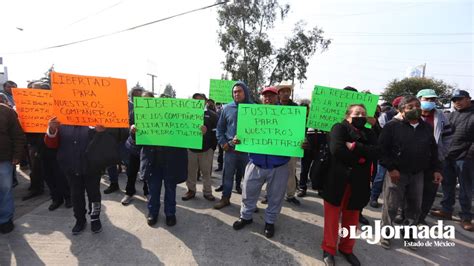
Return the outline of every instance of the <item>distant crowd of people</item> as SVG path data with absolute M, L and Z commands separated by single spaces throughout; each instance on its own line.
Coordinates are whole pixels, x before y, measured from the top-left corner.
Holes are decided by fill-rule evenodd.
M 157 223 L 161 206 L 160 197 L 163 185 L 165 222 L 167 226 L 176 226 L 176 185 L 185 181 L 187 191 L 181 199 L 188 202 L 197 196 L 197 181 L 202 178 L 202 196 L 210 202 L 215 201 L 211 180 L 214 155 L 218 149 L 217 172 L 222 171 L 222 184 L 214 190 L 223 194 L 213 208 L 218 210 L 229 206 L 234 186 L 237 193 L 242 194 L 240 213 L 233 225 L 234 230 L 240 230 L 252 223 L 258 200 L 263 197 L 262 203 L 266 204 L 263 233 L 268 239 L 274 236 L 277 219 L 285 200 L 290 204 L 300 205 L 299 197 L 306 197 L 309 184 L 324 200 L 324 235 L 321 246 L 325 265 L 335 265 L 334 257 L 338 251 L 352 265 L 361 265 L 353 251 L 355 239 L 339 236 L 339 228 L 370 223 L 361 213 L 367 205 L 380 208 L 379 197 L 383 196 L 382 225 L 427 225 L 427 215 L 442 219 L 452 219 L 456 197 L 456 186 L 459 186 L 461 228 L 472 232 L 472 182 L 474 178 L 474 105 L 468 92 L 463 90 L 455 90 L 450 98 L 455 110 L 448 114 L 437 108 L 438 96 L 432 88 L 421 89 L 416 95 L 401 95 L 391 102 L 381 103 L 372 118 L 363 104 L 355 102 L 347 107 L 344 119 L 333 126 L 330 133 L 307 127 L 304 142 L 300 145 L 304 151 L 304 158 L 240 152 L 235 149 L 240 143 L 237 134 L 238 104 L 252 104 L 251 94 L 245 82 L 237 82 L 232 88 L 233 101 L 224 105 L 218 104 L 201 93 L 195 93 L 192 98 L 206 101 L 202 128 L 203 142 L 202 149 L 136 145 L 133 105 L 133 97 L 154 97 L 153 93 L 137 88 L 130 91 L 128 104 L 130 127 L 121 129 L 97 125 L 93 127 L 63 125 L 57 118 L 52 117 L 44 133 L 23 133 L 15 108 L 12 88 L 18 87 L 13 81 L 4 83 L 0 101 L 0 233 L 10 233 L 14 228 L 13 220 L 14 212 L 13 188 L 16 184 L 16 164 L 22 169 L 29 169 L 31 183 L 28 194 L 22 200 L 28 200 L 44 193 L 44 182 L 48 186 L 52 200 L 48 210 L 53 211 L 63 205 L 72 209 L 76 220 L 71 233 L 77 235 L 85 230 L 89 214 L 91 232 L 97 233 L 102 230 L 100 181 L 103 173 L 107 172 L 110 184 L 102 193 L 108 194 L 120 191 L 118 177 L 124 166 L 127 179 L 125 194 L 120 202 L 127 206 L 135 198 L 137 179 L 142 180 L 143 194 L 147 199 L 146 223 L 151 227 Z M 291 98 L 293 86 L 288 83 L 260 90 L 261 104 L 298 106 Z M 443 194 L 440 210 L 432 208 L 440 184 Z M 29 88 L 51 89 L 47 81 L 31 82 Z M 392 239 L 381 239 L 381 246 L 389 250 Z M 297 160 L 301 161 L 300 176 L 296 176 Z M 309 103 L 302 103 L 309 112 Z M 358 91 L 350 86 L 344 90 Z M 416 241 L 411 235 L 406 241 Z

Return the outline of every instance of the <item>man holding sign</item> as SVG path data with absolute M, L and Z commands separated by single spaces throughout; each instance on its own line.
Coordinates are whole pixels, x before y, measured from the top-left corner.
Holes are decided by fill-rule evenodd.
M 223 194 L 219 203 L 214 206 L 215 209 L 220 209 L 229 205 L 230 205 L 230 198 L 232 190 L 234 175 L 240 170 L 244 169 L 248 162 L 248 154 L 240 152 L 235 150 L 235 145 L 233 140 L 236 135 L 237 127 L 237 121 L 238 105 L 244 103 L 250 103 L 250 96 L 248 88 L 246 84 L 242 82 L 237 82 L 232 88 L 232 93 L 234 101 L 224 106 L 218 122 L 216 131 L 217 133 L 218 144 L 220 144 L 225 152 L 224 159 L 223 190 Z
M 289 172 L 288 163 L 291 157 L 249 153 L 250 162 L 246 168 L 244 179 L 241 210 L 240 218 L 233 225 L 234 230 L 239 230 L 252 223 L 252 215 L 256 209 L 256 206 L 263 184 L 267 182 L 267 192 L 268 206 L 265 212 L 265 224 L 264 233 L 267 238 L 273 237 L 274 233 L 274 224 L 282 206 L 287 186 Z M 278 102 L 278 90 L 274 87 L 267 87 L 261 93 L 264 105 L 276 105 Z M 236 144 L 241 144 L 241 142 L 237 137 L 232 141 Z

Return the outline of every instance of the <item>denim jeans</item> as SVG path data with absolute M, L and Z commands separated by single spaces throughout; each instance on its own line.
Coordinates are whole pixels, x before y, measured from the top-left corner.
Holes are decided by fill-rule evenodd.
M 224 157 L 224 166 L 223 183 L 224 187 L 223 192 L 223 197 L 228 197 L 230 198 L 232 191 L 234 176 L 237 172 L 243 173 L 245 172 L 245 168 L 249 160 L 247 153 L 244 153 L 232 151 L 230 152 L 225 152 Z
M 14 210 L 14 203 L 12 189 L 12 178 L 13 166 L 11 161 L 0 161 L 0 224 L 4 224 L 13 218 Z
M 471 206 L 472 208 L 472 181 L 474 177 L 474 159 L 467 159 L 463 160 L 446 160 L 443 169 L 444 178 L 442 182 L 443 198 L 441 205 L 444 212 L 452 213 L 454 209 L 455 199 L 456 177 L 458 178 L 460 186 L 459 195 L 459 201 L 461 208 L 459 215 L 461 219 L 471 221 L 472 217 Z
M 371 191 L 371 200 L 377 200 L 379 197 L 382 191 L 384 180 L 387 170 L 386 168 L 379 164 L 377 164 L 377 173 L 373 181 Z
M 164 178 L 164 168 L 159 166 L 154 166 L 152 171 L 152 175 L 147 180 L 148 184 L 148 188 L 150 193 L 150 199 L 148 202 L 148 208 L 149 214 L 154 216 L 158 216 L 160 207 L 160 200 L 161 190 L 163 183 L 165 187 L 164 204 L 164 210 L 166 217 L 175 215 L 176 211 L 176 189 L 177 185 L 175 179 L 171 178 Z

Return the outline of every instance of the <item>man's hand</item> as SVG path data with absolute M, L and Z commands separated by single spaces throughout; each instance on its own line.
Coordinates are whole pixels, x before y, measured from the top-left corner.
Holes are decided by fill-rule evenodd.
M 443 178 L 444 177 L 440 174 L 442 173 L 436 172 L 434 172 L 433 177 L 434 175 L 433 183 L 438 184 L 440 184 L 442 182 Z
M 307 139 L 306 139 L 302 142 L 301 147 L 302 149 L 306 149 L 307 150 L 311 149 L 311 146 Z
M 238 138 L 236 135 L 232 141 L 233 144 L 236 145 L 240 144 L 241 142 Z
M 96 125 L 95 130 L 97 132 L 104 132 L 106 129 L 104 126 L 100 125 Z
M 131 134 L 135 134 L 136 133 L 136 129 L 135 125 L 131 125 L 130 130 Z
M 207 127 L 204 125 L 203 125 L 200 127 L 202 135 L 205 135 L 207 132 Z
M 346 142 L 346 146 L 348 149 L 352 151 L 353 149 L 353 143 L 351 142 Z
M 60 123 L 57 119 L 57 117 L 52 117 L 48 122 L 48 128 L 49 134 L 53 135 L 56 134 L 57 131 L 60 125 Z
M 392 183 L 397 184 L 399 182 L 400 178 L 400 173 L 399 171 L 395 169 L 396 170 L 389 171 L 389 175 L 391 179 Z
M 16 165 L 20 163 L 20 160 L 18 159 L 13 159 L 12 161 L 12 165 Z
M 228 143 L 225 143 L 222 147 L 223 150 L 227 152 L 228 150 L 229 152 L 230 147 Z

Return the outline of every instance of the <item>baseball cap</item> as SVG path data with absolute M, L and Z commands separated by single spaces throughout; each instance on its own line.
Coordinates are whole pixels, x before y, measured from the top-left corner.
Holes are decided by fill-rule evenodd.
M 454 91 L 452 95 L 451 100 L 451 101 L 456 98 L 461 98 L 466 97 L 470 98 L 470 96 L 468 92 L 464 90 L 461 90 L 457 89 L 455 90 Z
M 262 95 L 266 92 L 270 92 L 276 94 L 278 94 L 278 89 L 275 87 L 267 87 L 263 89 L 260 93 Z
M 419 91 L 416 96 L 418 98 L 424 97 L 425 98 L 438 98 L 437 94 L 436 93 L 433 89 L 423 89 Z
M 399 105 L 401 101 L 404 97 L 405 96 L 400 96 L 396 98 L 392 101 L 392 106 L 396 108 L 398 108 Z

